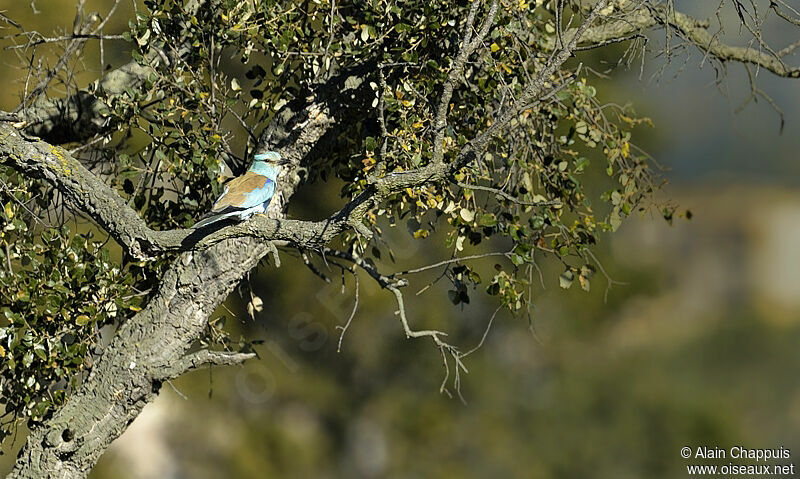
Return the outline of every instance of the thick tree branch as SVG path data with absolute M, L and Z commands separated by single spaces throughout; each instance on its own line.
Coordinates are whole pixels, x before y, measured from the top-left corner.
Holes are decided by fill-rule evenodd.
M 11 123 L 0 120 L 0 161 L 30 176 L 45 179 L 62 192 L 72 207 L 85 213 L 104 229 L 134 257 L 144 259 L 162 253 L 205 249 L 231 238 L 250 237 L 261 240 L 278 240 L 311 248 L 318 248 L 359 221 L 367 210 L 359 209 L 361 216 L 354 216 L 354 212 L 369 195 L 363 195 L 326 220 L 315 222 L 283 220 L 259 215 L 250 221 L 219 230 L 180 229 L 165 231 L 155 231 L 111 188 L 64 149 L 25 135 Z M 268 138 L 272 147 L 297 166 L 323 135 L 344 116 L 361 114 L 363 104 L 348 97 L 367 98 L 368 83 L 363 81 L 353 82 L 369 69 L 369 65 L 363 65 L 336 76 L 320 87 L 316 93 L 286 106 L 262 135 L 262 143 Z M 360 84 L 344 98 L 345 84 Z M 279 187 L 278 195 L 284 194 Z
M 800 78 L 800 67 L 789 67 L 777 56 L 758 48 L 732 46 L 719 41 L 719 35 L 709 32 L 709 22 L 699 20 L 680 12 L 672 10 L 663 4 L 647 0 L 643 2 L 627 2 L 621 14 L 587 29 L 581 37 L 579 45 L 581 49 L 632 39 L 652 27 L 659 26 L 669 28 L 707 54 L 722 62 L 738 62 L 756 65 L 782 77 L 793 78 Z M 556 39 L 550 36 L 543 46 L 551 50 L 556 46 Z M 573 29 L 565 31 L 565 36 L 569 38 L 578 29 Z
M 156 395 L 161 384 L 184 368 L 191 367 L 204 358 L 193 357 L 187 362 L 186 355 L 202 332 L 210 315 L 239 282 L 272 249 L 269 240 L 282 238 L 304 244 L 331 238 L 347 227 L 365 230 L 360 221 L 369 209 L 396 192 L 434 182 L 451 181 L 453 173 L 474 159 L 519 111 L 514 106 L 503 113 L 492 126 L 462 148 L 454 162 L 429 164 L 415 170 L 391 173 L 370 183 L 366 190 L 328 220 L 321 222 L 303 222 L 262 217 L 212 233 L 203 241 L 220 240 L 206 249 L 181 253 L 164 277 L 158 292 L 145 309 L 123 324 L 78 391 L 42 426 L 31 431 L 27 444 L 21 453 L 11 478 L 84 477 L 105 449 Z M 88 172 L 62 150 L 37 140 L 28 141 L 13 126 L 5 124 L 0 131 L 4 159 L 27 172 L 40 175 L 69 191 L 70 198 L 76 205 L 107 217 L 97 221 L 106 224 L 127 247 L 126 239 L 155 238 L 154 245 L 162 247 L 181 235 L 186 239 L 187 231 L 152 232 L 132 210 L 111 212 L 121 200 L 108 195 L 109 189 L 96 184 Z M 305 162 L 311 149 L 336 122 L 332 120 L 328 103 L 312 96 L 304 108 L 299 106 L 306 100 L 288 105 L 265 133 L 259 147 L 279 151 L 294 163 L 278 180 L 279 190 L 271 207 L 274 213 L 280 213 L 299 183 L 296 167 Z M 443 333 L 430 330 L 414 331 L 409 326 L 398 282 L 394 281 L 384 286 L 395 295 L 404 330 L 409 337 L 431 337 L 446 358 L 448 353 L 455 363 L 456 375 L 463 367 L 457 350 L 443 341 Z M 527 103 L 545 93 L 545 82 L 567 59 L 582 33 L 580 29 L 522 95 L 522 103 Z M 598 7 L 586 19 L 587 24 L 596 18 Z
M 146 308 L 124 323 L 77 392 L 43 425 L 32 430 L 9 478 L 77 478 L 86 476 L 101 454 L 155 396 L 162 383 L 204 358 L 186 356 L 203 332 L 209 317 L 248 272 L 254 268 L 269 252 L 275 252 L 274 244 L 254 235 L 239 237 L 230 234 L 216 237 L 214 242 L 201 251 L 188 251 L 177 257 L 163 278 L 159 289 Z M 293 162 L 280 176 L 269 214 L 281 217 L 288 201 L 302 180 L 297 172 L 313 163 L 315 150 L 327 134 L 337 134 L 336 125 L 344 125 L 363 114 L 369 86 L 363 78 L 370 65 L 364 65 L 337 76 L 320 86 L 311 94 L 287 104 L 276 116 L 262 135 L 257 148 L 278 151 Z M 71 188 L 74 195 L 92 204 L 83 206 L 106 211 L 119 203 L 111 198 L 100 199 L 78 188 L 91 172 L 77 168 L 77 160 L 64 155 L 65 151 L 36 140 L 28 140 L 8 125 L 4 125 L 0 145 L 6 149 L 0 158 L 43 175 L 61 188 Z M 125 213 L 131 224 L 114 224 L 120 238 L 132 237 L 138 241 L 152 234 L 192 234 L 192 230 L 177 230 L 173 232 L 152 232 L 134 212 Z M 20 142 L 34 143 L 33 164 L 22 166 L 26 160 L 8 154 L 14 148 L 31 148 Z M 280 231 L 286 220 L 259 217 Z M 68 177 L 80 171 L 81 180 Z M 97 187 L 104 195 L 110 190 Z M 110 220 L 120 217 L 108 213 Z
M 59 144 L 82 141 L 109 130 L 112 126 L 107 115 L 108 107 L 98 96 L 99 91 L 111 95 L 119 95 L 128 88 L 136 88 L 143 83 L 149 74 L 154 72 L 153 68 L 132 61 L 127 64 L 110 72 L 90 87 L 65 98 L 50 98 L 43 96 L 24 109 L 22 117 L 25 123 L 25 132 L 30 135 L 39 137 L 53 144 Z
M 737 47 L 727 45 L 718 40 L 718 35 L 712 35 L 702 23 L 687 15 L 677 12 L 670 15 L 665 7 L 655 7 L 650 10 L 660 24 L 668 24 L 672 27 L 681 35 L 707 54 L 711 55 L 722 62 L 732 61 L 752 64 L 768 70 L 778 76 L 792 78 L 800 78 L 800 67 L 788 67 L 781 59 L 770 53 L 762 50 L 748 47 Z
M 356 111 L 362 117 L 368 109 L 352 100 L 363 96 L 346 90 L 337 79 L 288 105 L 276 115 L 259 142 L 259 148 L 278 151 L 292 163 L 278 180 L 278 190 L 269 210 L 273 217 L 262 216 L 216 230 L 152 230 L 119 195 L 68 153 L 52 144 L 85 138 L 109 128 L 104 116 L 105 106 L 89 89 L 64 100 L 43 100 L 27 108 L 24 116 L 0 115 L 0 161 L 24 173 L 47 180 L 62 192 L 72 206 L 90 216 L 133 255 L 142 258 L 165 252 L 180 252 L 145 309 L 123 323 L 77 392 L 41 426 L 33 429 L 10 478 L 84 478 L 108 445 L 121 434 L 155 396 L 164 381 L 203 364 L 236 364 L 250 357 L 247 353 L 192 352 L 212 313 L 249 271 L 275 250 L 273 242 L 282 240 L 300 248 L 319 249 L 353 262 L 394 295 L 400 320 L 407 337 L 430 337 L 440 349 L 447 368 L 449 353 L 455 365 L 456 384 L 464 355 L 444 341 L 444 333 L 433 330 L 414 331 L 410 327 L 401 290 L 406 280 L 383 275 L 372 265 L 355 255 L 324 249 L 340 233 L 351 228 L 368 237 L 370 231 L 361 223 L 370 209 L 407 188 L 455 181 L 454 174 L 479 157 L 499 134 L 532 103 L 546 100 L 555 90 L 551 83 L 577 48 L 637 35 L 640 30 L 660 24 L 672 28 L 717 58 L 755 63 L 771 69 L 785 68 L 780 60 L 751 50 L 723 46 L 707 33 L 707 26 L 679 14 L 662 15 L 658 5 L 636 10 L 623 20 L 613 19 L 593 28 L 609 1 L 596 1 L 581 26 L 561 33 L 551 56 L 510 107 L 500 112 L 489 127 L 459 149 L 453 161 L 445 162 L 441 153 L 434 153 L 434 161 L 419 168 L 370 178 L 364 191 L 323 222 L 283 219 L 284 208 L 300 182 L 299 170 L 310 165 L 323 138 L 338 125 L 351 126 Z M 451 95 L 468 59 L 491 28 L 498 2 L 493 2 L 479 31 L 471 31 L 479 8 L 476 1 L 469 15 L 462 48 L 444 88 L 435 122 L 435 149 L 441 147 Z M 107 90 L 139 84 L 152 70 L 132 63 L 109 76 L 97 87 Z M 347 77 L 368 90 L 365 73 Z M 503 192 L 485 187 L 473 187 L 503 196 Z M 421 267 L 397 275 L 423 271 Z M 34 133 L 47 141 L 29 138 Z M 27 126 L 10 123 L 27 121 Z
M 43 178 L 52 184 L 62 193 L 72 206 L 88 215 L 115 238 L 119 243 L 126 246 L 134 257 L 144 257 L 143 243 L 154 233 L 137 214 L 115 191 L 62 148 L 40 140 L 28 138 L 10 124 L 5 122 L 0 122 L 0 161 L 31 177 Z

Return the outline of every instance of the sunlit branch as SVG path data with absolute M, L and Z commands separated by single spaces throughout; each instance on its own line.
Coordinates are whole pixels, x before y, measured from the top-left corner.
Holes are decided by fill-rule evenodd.
M 450 103 L 456 82 L 460 80 L 469 57 L 477 48 L 489 32 L 493 24 L 498 8 L 498 0 L 493 0 L 485 19 L 476 35 L 473 38 L 473 27 L 476 13 L 481 2 L 480 0 L 473 0 L 464 30 L 462 44 L 458 54 L 454 60 L 437 106 L 437 110 L 434 122 L 434 148 L 432 162 L 441 162 L 444 154 L 444 138 L 447 121 L 447 115 L 450 107 Z

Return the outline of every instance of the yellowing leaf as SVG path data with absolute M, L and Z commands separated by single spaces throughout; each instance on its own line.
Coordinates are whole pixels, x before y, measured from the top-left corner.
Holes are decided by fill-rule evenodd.
M 498 51 L 500 50 L 500 46 L 496 43 L 492 43 L 490 47 L 490 48 L 493 53 Z
M 589 279 L 582 275 L 579 275 L 579 280 L 581 287 L 584 291 L 590 291 L 590 283 Z

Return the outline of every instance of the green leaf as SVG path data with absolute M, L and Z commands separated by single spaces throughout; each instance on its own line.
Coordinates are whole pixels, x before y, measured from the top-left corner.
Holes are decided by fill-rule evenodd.
M 589 159 L 584 157 L 581 157 L 575 160 L 575 167 L 574 171 L 577 173 L 583 172 L 585 168 L 589 165 L 590 161 Z
M 39 343 L 35 345 L 34 344 L 34 349 L 33 351 L 40 359 L 45 360 L 47 359 L 47 356 L 45 348 L 43 344 Z
M 609 218 L 609 222 L 612 228 L 612 231 L 617 231 L 622 222 L 622 218 L 620 212 L 618 208 L 614 208 L 611 213 Z
M 491 213 L 480 213 L 477 218 L 477 222 L 479 226 L 489 227 L 494 226 L 498 224 L 497 218 Z
M 22 363 L 23 367 L 28 368 L 32 364 L 34 357 L 33 352 L 29 350 L 23 356 Z
M 461 302 L 461 298 L 458 291 L 454 290 L 448 290 L 448 297 L 452 304 L 457 305 Z

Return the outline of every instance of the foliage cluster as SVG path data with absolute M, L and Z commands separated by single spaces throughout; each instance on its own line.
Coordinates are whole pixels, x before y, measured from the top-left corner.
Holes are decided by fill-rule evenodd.
M 336 181 L 345 202 L 365 190 L 369 179 L 429 164 L 440 147 L 445 162 L 454 161 L 461 147 L 499 117 L 545 67 L 559 41 L 554 21 L 556 2 L 501 0 L 495 24 L 485 41 L 469 59 L 448 106 L 448 124 L 440 145 L 436 145 L 435 110 L 458 52 L 470 6 L 464 2 L 316 1 L 294 2 L 220 0 L 194 11 L 191 2 L 147 0 L 123 34 L 135 62 L 156 67 L 145 81 L 116 94 L 89 87 L 107 106 L 107 122 L 115 128 L 86 145 L 74 145 L 88 165 L 103 175 L 154 229 L 190 227 L 219 193 L 226 176 L 243 172 L 260 132 L 276 113 L 335 73 L 361 65 L 373 65 L 372 73 L 356 81 L 368 82 L 374 95 L 364 121 L 340 125 L 336 146 L 307 166 L 306 185 Z M 449 299 L 455 304 L 466 303 L 478 285 L 511 311 L 524 311 L 531 303 L 531 279 L 537 256 L 551 256 L 565 265 L 560 284 L 567 289 L 576 279 L 587 291 L 596 266 L 588 250 L 604 231 L 616 230 L 624 218 L 643 206 L 655 187 L 647 159 L 631 142 L 633 128 L 642 122 L 629 106 L 606 104 L 577 61 L 546 80 L 548 94 L 530 104 L 478 160 L 459 170 L 450 184 L 434 184 L 397 193 L 367 215 L 366 225 L 376 233 L 371 242 L 353 232 L 344 235 L 338 246 L 378 263 L 382 251 L 392 257 L 391 245 L 382 239 L 383 228 L 403 225 L 420 241 L 445 241 L 455 258 L 466 248 L 502 245 L 508 256 L 487 273 L 455 262 L 446 273 L 452 284 Z M 0 295 L 3 305 L 0 320 L 0 380 L 5 421 L 0 427 L 0 439 L 11 432 L 15 419 L 43 420 L 63 400 L 65 392 L 90 365 L 102 328 L 132 315 L 147 301 L 170 257 L 148 262 L 110 258 L 107 245 L 81 223 L 68 228 L 58 196 L 42 182 L 23 179 L 5 168 L 0 172 L 4 210 L 0 213 Z M 57 213 L 54 227 L 34 222 L 45 210 Z M 607 191 L 593 198 L 587 182 L 607 185 Z M 489 1 L 477 10 L 478 21 L 488 15 Z M 575 23 L 586 13 L 575 7 Z

